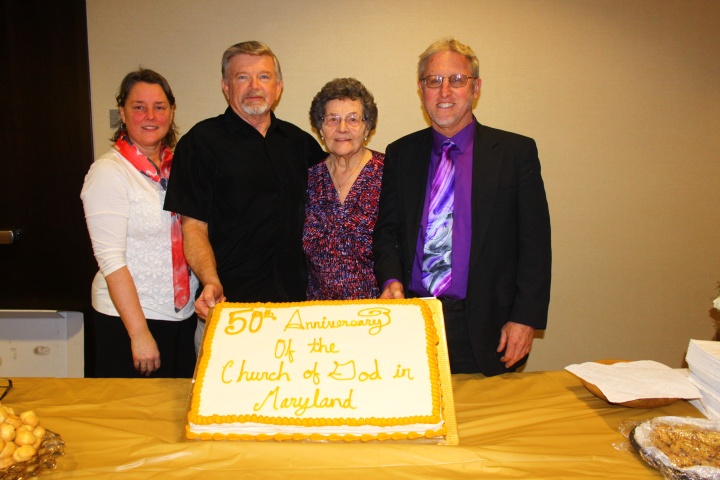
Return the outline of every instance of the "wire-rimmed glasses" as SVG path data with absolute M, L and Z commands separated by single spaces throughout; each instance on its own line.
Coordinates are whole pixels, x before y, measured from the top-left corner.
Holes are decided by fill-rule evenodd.
M 479 78 L 461 74 L 455 74 L 445 77 L 438 75 L 430 75 L 423 78 L 421 80 L 424 85 L 429 88 L 441 88 L 443 81 L 446 77 L 451 88 L 461 88 L 466 86 L 469 80 Z
M 338 115 L 325 115 L 323 118 L 323 122 L 325 126 L 332 127 L 338 127 L 343 119 L 347 126 L 351 128 L 357 128 L 364 122 L 364 118 L 358 114 L 351 114 L 344 118 Z

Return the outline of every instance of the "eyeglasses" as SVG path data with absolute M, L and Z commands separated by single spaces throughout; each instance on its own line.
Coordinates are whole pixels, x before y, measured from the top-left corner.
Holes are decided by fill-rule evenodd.
M 424 85 L 430 88 L 439 88 L 442 86 L 444 77 L 445 79 L 446 77 L 451 88 L 460 88 L 465 87 L 470 79 L 476 79 L 479 77 L 473 77 L 465 75 L 459 74 L 456 74 L 445 77 L 438 75 L 430 75 L 421 79 Z
M 1 401 L 12 388 L 13 384 L 11 379 L 4 378 L 0 378 L 0 399 Z
M 360 126 L 365 120 L 361 115 L 355 114 L 351 114 L 344 118 L 344 119 L 338 115 L 327 115 L 323 117 L 323 122 L 325 126 L 332 127 L 338 127 L 343 119 L 347 126 L 351 128 L 356 128 Z

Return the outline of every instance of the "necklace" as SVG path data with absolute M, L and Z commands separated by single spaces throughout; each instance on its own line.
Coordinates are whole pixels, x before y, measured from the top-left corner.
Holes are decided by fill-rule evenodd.
M 353 176 L 363 162 L 363 157 L 361 157 L 358 162 L 356 166 L 352 171 L 342 182 L 337 181 L 339 180 L 335 180 L 336 184 L 337 184 L 336 189 L 338 193 L 338 195 L 348 182 Z M 336 166 L 332 171 L 336 171 Z

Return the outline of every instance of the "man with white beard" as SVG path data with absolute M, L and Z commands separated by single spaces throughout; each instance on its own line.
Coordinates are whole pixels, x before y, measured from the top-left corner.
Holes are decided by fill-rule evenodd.
M 321 160 L 327 155 L 312 136 L 294 125 L 276 118 L 272 110 L 283 89 L 282 75 L 278 59 L 266 45 L 256 41 L 246 41 L 227 48 L 222 59 L 222 88 L 229 106 L 224 114 L 200 122 L 181 138 L 176 149 L 164 208 L 182 215 L 183 245 L 188 264 L 201 281 L 203 288 L 194 306 L 200 318 L 205 319 L 209 308 L 226 299 L 235 302 L 283 302 L 305 300 L 306 276 L 301 242 L 308 166 Z M 198 346 L 204 325 L 201 321 L 195 338 Z

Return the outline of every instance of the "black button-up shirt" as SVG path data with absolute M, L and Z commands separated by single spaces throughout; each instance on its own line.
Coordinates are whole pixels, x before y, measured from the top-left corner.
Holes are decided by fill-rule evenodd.
M 271 124 L 265 137 L 228 107 L 224 114 L 200 122 L 181 138 L 176 148 L 164 208 L 207 223 L 209 239 L 215 255 L 219 277 L 228 301 L 240 302 L 305 300 L 306 274 L 301 242 L 304 216 L 304 199 L 307 182 L 307 167 L 328 156 L 312 136 L 294 125 L 278 119 L 272 114 Z

